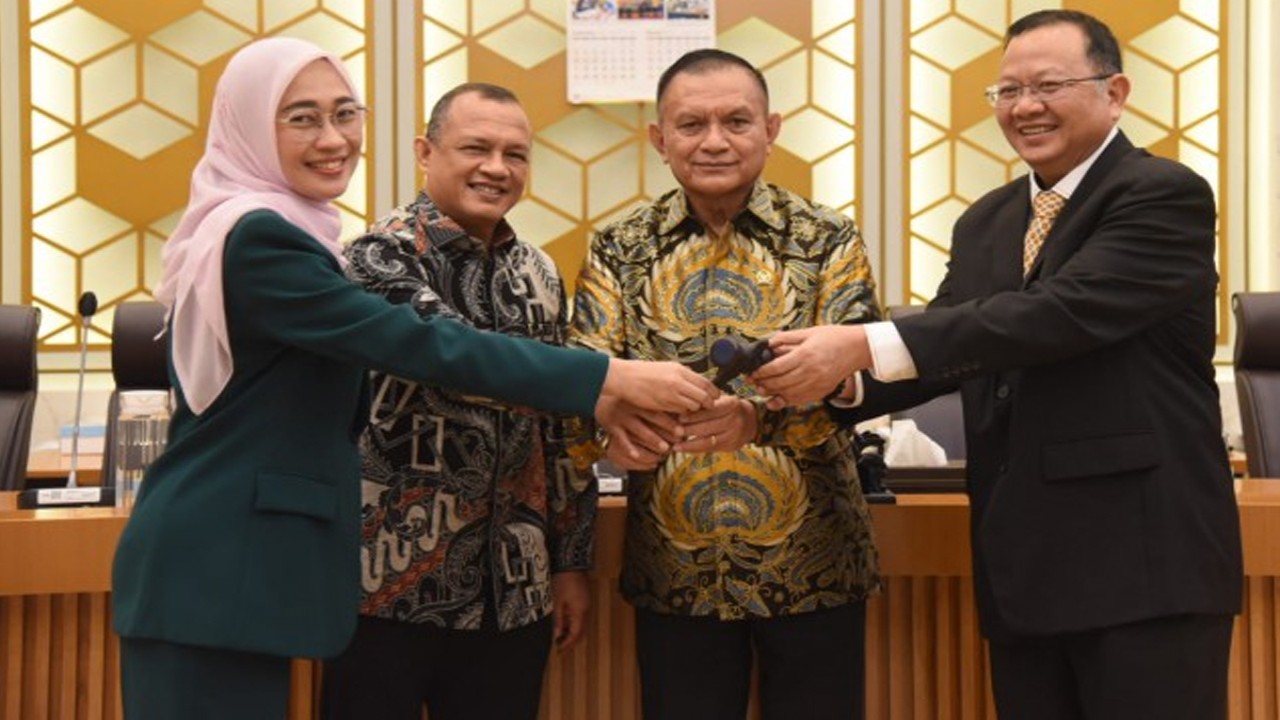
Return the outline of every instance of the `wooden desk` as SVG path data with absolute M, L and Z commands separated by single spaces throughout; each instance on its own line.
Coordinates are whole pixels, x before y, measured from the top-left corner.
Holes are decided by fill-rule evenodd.
M 1235 477 L 1245 477 L 1247 474 L 1247 456 L 1243 451 L 1235 450 L 1229 451 L 1229 461 L 1232 472 Z
M 883 481 L 884 487 L 897 494 L 920 493 L 963 493 L 965 489 L 965 459 L 947 461 L 946 465 L 937 467 L 909 466 L 888 467 Z
M 117 640 L 110 630 L 108 587 L 111 555 L 127 517 L 111 508 L 16 511 L 10 494 L 0 496 L 0 720 L 62 717 L 92 720 L 119 718 Z M 983 645 L 977 629 L 969 555 L 967 498 L 954 495 L 899 495 L 899 504 L 872 507 L 885 584 L 884 592 L 869 603 L 867 633 L 867 717 L 871 720 L 994 720 Z M 620 564 L 625 503 L 621 498 L 604 498 L 597 528 L 597 569 L 593 581 L 593 608 L 587 640 L 568 654 L 553 653 L 546 677 L 541 717 L 545 720 L 627 720 L 640 717 L 631 610 L 615 591 Z M 1237 483 L 1245 549 L 1245 607 L 1236 624 L 1230 674 L 1230 720 L 1274 720 L 1279 717 L 1280 589 L 1280 480 L 1244 480 Z M 290 720 L 310 720 L 316 711 L 317 668 L 311 662 L 295 661 Z

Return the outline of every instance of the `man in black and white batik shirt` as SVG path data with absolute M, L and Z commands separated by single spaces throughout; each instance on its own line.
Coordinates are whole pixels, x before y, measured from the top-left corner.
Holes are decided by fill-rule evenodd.
M 453 719 L 536 718 L 548 646 L 569 647 L 582 637 L 589 598 L 588 581 L 597 493 L 593 477 L 575 472 L 565 453 L 561 419 L 377 373 L 372 376 L 372 423 L 363 438 L 363 597 L 357 635 L 345 654 L 326 665 L 323 717 L 419 720 L 424 703 L 431 716 Z M 349 246 L 347 275 L 364 287 L 426 315 L 445 315 L 484 329 L 563 345 L 567 325 L 564 286 L 553 262 L 543 251 L 518 239 L 504 217 L 524 191 L 531 148 L 531 124 L 515 97 L 501 87 L 470 83 L 451 90 L 435 105 L 425 135 L 415 140 L 416 156 L 427 177 L 424 190 L 413 202 L 390 213 Z

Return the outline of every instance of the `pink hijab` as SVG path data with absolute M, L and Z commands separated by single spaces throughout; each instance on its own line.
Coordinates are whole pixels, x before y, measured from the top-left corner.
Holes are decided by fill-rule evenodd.
M 228 337 L 223 296 L 223 252 L 227 235 L 242 216 L 255 209 L 270 209 L 310 234 L 342 263 L 339 213 L 329 203 L 311 200 L 295 193 L 287 183 L 280 167 L 276 138 L 276 123 L 279 103 L 289 84 L 308 63 L 324 58 L 333 64 L 356 97 L 355 89 L 339 58 L 305 41 L 289 38 L 268 38 L 244 46 L 229 62 L 215 90 L 205 153 L 193 172 L 189 203 L 179 225 L 167 241 L 163 250 L 164 275 L 154 297 L 166 306 L 172 325 L 172 358 L 187 404 L 197 416 L 209 407 L 225 387 L 234 369 Z

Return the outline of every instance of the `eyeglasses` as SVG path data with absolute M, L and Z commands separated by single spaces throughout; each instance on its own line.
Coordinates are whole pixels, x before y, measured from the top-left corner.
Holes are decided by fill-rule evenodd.
M 356 103 L 347 103 L 328 113 L 312 108 L 302 108 L 291 110 L 277 119 L 277 123 L 303 138 L 312 139 L 320 136 L 327 120 L 342 135 L 358 135 L 363 127 L 363 120 L 369 108 Z
M 1044 80 L 1023 85 L 1016 84 L 992 85 L 984 90 L 984 94 L 987 100 L 994 108 L 1006 108 L 1015 105 L 1025 90 L 1032 99 L 1041 102 L 1048 102 L 1061 94 L 1065 89 L 1079 83 L 1105 80 L 1117 74 L 1113 72 L 1088 77 L 1057 80 Z

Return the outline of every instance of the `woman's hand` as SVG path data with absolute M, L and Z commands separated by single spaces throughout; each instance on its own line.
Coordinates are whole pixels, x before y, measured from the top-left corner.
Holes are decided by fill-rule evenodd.
M 678 413 L 694 412 L 710 406 L 721 393 L 710 381 L 676 362 L 639 361 L 611 358 L 608 370 L 596 408 L 596 416 L 599 421 L 607 410 L 603 405 L 619 400 L 644 410 Z

